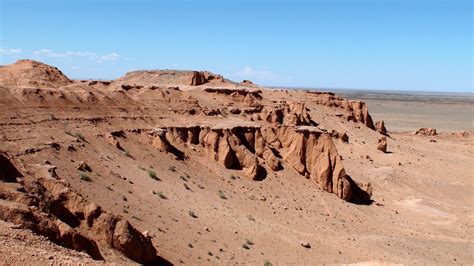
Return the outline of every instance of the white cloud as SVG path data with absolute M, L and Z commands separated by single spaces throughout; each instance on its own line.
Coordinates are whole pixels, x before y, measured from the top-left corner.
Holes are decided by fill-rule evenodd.
M 242 69 L 242 70 L 230 75 L 237 78 L 246 79 L 255 79 L 261 81 L 267 81 L 265 82 L 271 81 L 275 81 L 279 79 L 278 75 L 268 70 L 256 70 L 248 66 L 247 66 Z
M 114 52 L 112 53 L 107 54 L 103 55 L 99 55 L 96 53 L 88 51 L 75 51 L 59 52 L 55 52 L 48 49 L 42 49 L 33 52 L 33 55 L 41 57 L 45 57 L 66 58 L 75 58 L 77 57 L 86 58 L 97 61 L 97 62 L 112 61 L 120 59 L 127 59 Z
M 99 62 L 106 61 L 111 61 L 116 60 L 122 57 L 116 53 L 111 53 L 109 54 L 108 54 L 98 57 L 97 61 Z
M 0 55 L 10 55 L 21 54 L 22 52 L 22 50 L 18 48 L 14 49 L 2 48 L 0 48 Z

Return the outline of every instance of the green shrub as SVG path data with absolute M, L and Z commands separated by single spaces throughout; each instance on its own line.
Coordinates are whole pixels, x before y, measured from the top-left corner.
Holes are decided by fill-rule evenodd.
M 199 218 L 197 216 L 193 211 L 189 210 L 188 212 L 189 216 L 191 216 L 193 218 Z
M 80 172 L 79 174 L 80 180 L 88 182 L 91 182 L 91 178 L 85 173 L 84 172 Z
M 76 132 L 74 135 L 75 137 L 85 142 L 86 142 L 86 140 L 83 134 L 79 132 Z
M 228 199 L 227 198 L 224 193 L 224 192 L 219 190 L 218 193 L 218 194 L 220 198 L 226 200 L 224 199 Z
M 125 151 L 124 154 L 126 157 L 133 158 L 129 152 L 127 151 Z
M 151 178 L 155 180 L 159 180 L 159 178 L 157 176 L 155 171 L 151 169 L 150 168 L 147 172 L 150 178 Z

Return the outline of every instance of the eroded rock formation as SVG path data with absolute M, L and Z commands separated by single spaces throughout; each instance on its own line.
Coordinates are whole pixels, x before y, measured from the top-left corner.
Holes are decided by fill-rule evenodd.
M 376 122 L 375 129 L 376 127 L 376 131 L 383 135 L 388 135 L 387 131 L 384 124 L 384 121 L 383 120 L 381 121 Z
M 369 113 L 366 105 L 364 102 L 345 99 L 341 97 L 337 96 L 333 93 L 323 92 L 307 92 L 313 95 L 313 98 L 316 103 L 319 104 L 331 107 L 336 107 L 344 109 L 351 113 L 348 117 L 348 120 L 352 120 L 355 122 L 360 122 L 364 124 L 371 129 L 375 129 L 372 118 Z
M 208 83 L 217 83 L 215 84 L 225 83 L 226 81 L 221 75 L 217 75 L 207 71 L 195 71 L 173 70 L 144 70 L 140 71 L 134 71 L 126 73 L 126 75 L 110 83 L 112 87 L 135 86 L 151 86 L 149 85 L 158 86 L 166 85 L 181 86 L 197 86 Z
M 385 153 L 387 152 L 387 145 L 388 147 L 387 141 L 385 137 L 381 137 L 383 138 L 378 139 L 377 149 Z
M 0 219 L 17 224 L 22 228 L 29 229 L 36 233 L 47 237 L 54 242 L 79 251 L 86 251 L 93 259 L 104 260 L 103 253 L 106 249 L 117 249 L 127 257 L 139 263 L 153 263 L 156 258 L 156 250 L 153 246 L 150 239 L 146 237 L 132 226 L 128 221 L 118 216 L 105 212 L 100 206 L 89 202 L 80 195 L 72 190 L 65 179 L 60 179 L 56 173 L 56 166 L 47 165 L 30 165 L 28 171 L 32 175 L 24 175 L 19 183 L 14 182 L 9 185 L 0 185 Z M 2 182 L 11 180 L 15 177 L 20 177 L 21 175 L 5 155 L 0 155 L 1 169 L 7 169 L 2 174 Z
M 274 124 L 279 124 L 296 126 L 305 125 L 316 125 L 316 123 L 312 120 L 306 107 L 305 106 L 304 102 L 288 102 L 290 103 L 285 103 L 285 105 L 281 107 L 268 108 L 264 108 L 261 112 L 251 117 L 251 120 L 257 121 L 258 120 L 262 120 Z
M 421 128 L 415 132 L 416 135 L 420 135 L 433 136 L 437 135 L 437 132 L 435 128 Z
M 187 144 L 201 145 L 210 157 L 228 169 L 240 169 L 249 179 L 258 180 L 266 177 L 266 166 L 273 171 L 278 171 L 283 163 L 290 166 L 300 174 L 314 181 L 325 191 L 336 194 L 339 198 L 349 201 L 360 201 L 370 199 L 369 190 L 360 194 L 360 188 L 356 189 L 357 185 L 345 172 L 343 164 L 330 134 L 312 126 L 284 126 L 251 126 L 217 127 L 196 126 L 184 127 L 166 127 L 149 130 L 145 133 L 154 147 L 163 152 L 169 152 L 185 158 L 184 152 L 177 147 L 183 147 Z

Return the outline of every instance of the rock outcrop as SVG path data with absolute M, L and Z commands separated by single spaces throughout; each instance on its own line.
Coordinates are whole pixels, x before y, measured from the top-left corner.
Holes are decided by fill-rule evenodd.
M 75 250 L 87 252 L 93 259 L 104 260 L 103 253 L 106 249 L 114 249 L 119 251 L 127 257 L 139 263 L 146 264 L 155 262 L 157 257 L 156 251 L 150 239 L 146 237 L 132 226 L 129 222 L 118 216 L 105 212 L 100 206 L 89 202 L 80 195 L 72 190 L 66 180 L 57 176 L 55 166 L 47 165 L 30 165 L 28 171 L 31 175 L 26 175 L 21 178 L 21 183 L 14 183 L 10 186 L 0 185 L 0 219 L 17 224 L 22 228 L 29 229 L 36 233 L 47 237 L 54 242 Z M 3 167 L 6 159 L 8 168 L 5 172 L 8 178 L 2 178 L 3 181 L 10 180 L 14 177 L 19 177 L 19 172 L 5 156 L 1 155 L 0 160 Z
M 316 125 L 316 123 L 312 120 L 306 107 L 305 106 L 304 102 L 288 102 L 290 103 L 285 103 L 285 105 L 281 107 L 268 108 L 264 108 L 259 114 L 254 117 L 252 115 L 251 120 L 255 121 L 262 120 L 274 124 L 290 125 L 294 126 L 307 125 Z
M 265 165 L 273 171 L 279 171 L 283 163 L 292 167 L 301 175 L 309 178 L 318 184 L 325 191 L 336 194 L 341 199 L 356 202 L 370 199 L 369 191 L 362 191 L 359 184 L 355 183 L 345 172 L 343 164 L 330 134 L 312 126 L 280 126 L 275 127 L 271 126 L 262 127 L 258 126 L 212 127 L 201 126 L 179 127 L 166 127 L 149 130 L 146 133 L 152 145 L 160 151 L 176 154 L 178 150 L 184 158 L 184 153 L 176 147 L 184 147 L 188 144 L 201 145 L 211 159 L 215 160 L 228 169 L 240 169 L 249 178 L 253 180 L 259 180 L 266 177 Z M 260 161 L 265 162 L 262 166 Z
M 383 120 L 381 121 L 376 122 L 375 128 L 377 132 L 378 132 L 383 135 L 388 135 L 387 131 L 384 124 L 384 121 Z
M 112 82 L 110 86 L 119 88 L 124 86 L 135 87 L 139 86 L 143 87 L 152 85 L 153 86 L 197 86 L 209 83 L 225 83 L 226 81 L 222 76 L 214 74 L 208 71 L 197 71 L 175 70 L 144 70 L 140 71 L 134 71 L 126 73 L 126 75 Z
M 239 85 L 250 87 L 257 87 L 257 85 L 251 81 L 249 80 L 244 80 L 238 84 L 241 84 Z
M 387 141 L 385 137 L 381 137 L 383 138 L 378 139 L 377 149 L 385 153 L 387 152 L 387 145 L 388 147 Z
M 416 135 L 420 135 L 433 136 L 437 135 L 437 132 L 435 128 L 421 128 L 415 132 Z
M 345 99 L 341 97 L 337 96 L 333 93 L 323 92 L 307 92 L 312 95 L 315 103 L 331 107 L 336 107 L 344 109 L 350 113 L 347 120 L 351 120 L 355 122 L 360 122 L 364 124 L 371 129 L 375 129 L 372 119 L 368 111 L 368 109 L 365 103 L 360 101 L 350 100 Z

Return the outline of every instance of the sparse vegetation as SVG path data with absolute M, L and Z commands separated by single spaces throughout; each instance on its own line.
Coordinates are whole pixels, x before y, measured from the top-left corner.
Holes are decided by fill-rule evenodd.
M 264 266 L 273 266 L 273 265 L 270 261 L 266 260 L 264 263 Z
M 80 172 L 79 174 L 80 180 L 88 182 L 91 182 L 92 181 L 90 177 L 84 172 Z
M 246 238 L 245 243 L 250 246 L 255 244 L 251 241 L 252 240 L 247 239 Z
M 157 192 L 156 194 L 162 199 L 167 199 L 167 197 L 161 192 Z
M 68 127 L 68 123 L 65 123 L 64 126 L 64 133 L 71 136 L 75 136 L 69 131 Z
M 124 207 L 122 211 L 124 211 L 122 212 L 128 214 L 129 213 L 127 209 L 125 208 Z
M 188 213 L 190 217 L 194 218 L 198 218 L 198 216 L 191 210 L 189 210 Z
M 124 154 L 126 157 L 133 158 L 129 152 L 130 151 L 125 151 Z
M 167 169 L 173 172 L 176 172 L 176 167 L 175 166 L 171 166 Z
M 251 221 L 257 221 L 255 219 L 252 215 L 248 215 L 248 219 Z
M 157 176 L 155 171 L 151 169 L 150 168 L 147 172 L 150 178 L 155 179 L 153 180 L 158 180 L 158 181 L 160 180 Z
M 147 169 L 142 166 L 138 166 L 139 169 L 145 171 L 147 171 L 145 170 Z
M 76 132 L 74 135 L 75 137 L 85 142 L 87 142 L 83 134 L 79 132 Z
M 220 190 L 219 189 L 218 194 L 220 198 L 226 200 L 224 199 L 228 199 L 227 198 L 224 193 L 224 192 Z
M 231 174 L 230 179 L 235 180 L 238 178 L 234 175 L 232 175 Z

